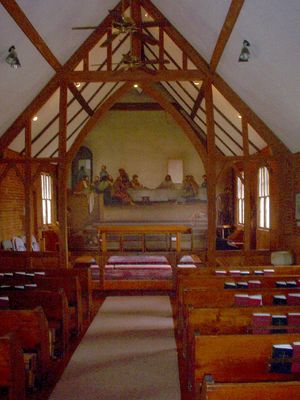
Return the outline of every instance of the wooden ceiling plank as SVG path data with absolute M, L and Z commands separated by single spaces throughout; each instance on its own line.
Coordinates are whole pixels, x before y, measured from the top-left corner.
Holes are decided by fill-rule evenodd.
M 189 81 L 197 79 L 200 80 L 204 79 L 204 75 L 202 71 L 196 70 L 163 70 L 161 71 L 157 70 L 154 75 L 145 71 L 140 69 L 133 69 L 135 70 L 121 71 L 74 71 L 69 73 L 67 77 L 69 82 L 112 82 L 125 81 L 130 82 L 141 81 L 148 82 L 171 81 Z
M 51 51 L 45 42 L 24 13 L 15 0 L 1 0 L 2 5 L 11 16 L 20 28 L 25 34 L 31 42 L 37 49 L 43 57 L 48 63 L 56 72 L 62 68 L 60 63 Z
M 72 161 L 84 139 L 91 130 L 100 120 L 104 115 L 112 106 L 118 99 L 126 93 L 132 88 L 132 84 L 130 82 L 126 83 L 113 93 L 95 112 L 90 118 L 78 135 L 76 139 L 67 154 L 68 163 Z
M 244 0 L 232 0 L 232 1 L 223 25 L 217 41 L 212 55 L 209 67 L 211 72 L 214 73 L 222 56 L 231 34 L 238 18 L 244 3 Z

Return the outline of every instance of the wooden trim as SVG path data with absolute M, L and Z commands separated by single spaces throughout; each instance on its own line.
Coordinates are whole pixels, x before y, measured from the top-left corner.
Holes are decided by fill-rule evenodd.
M 251 174 L 249 156 L 249 147 L 248 128 L 248 124 L 246 119 L 242 117 L 242 131 L 243 137 L 244 159 L 244 206 L 245 204 L 244 213 L 244 251 L 250 251 L 251 247 Z
M 244 3 L 244 0 L 232 0 L 231 4 L 226 17 L 222 28 L 216 44 L 211 58 L 210 65 L 210 69 L 212 73 L 214 73 L 223 54 L 225 48 L 228 42 L 230 36 L 238 18 Z
M 56 72 L 61 69 L 61 65 L 57 59 L 51 51 L 45 42 L 36 30 L 24 13 L 15 0 L 1 0 L 1 3 L 6 10 L 11 16 L 19 27 L 48 63 Z

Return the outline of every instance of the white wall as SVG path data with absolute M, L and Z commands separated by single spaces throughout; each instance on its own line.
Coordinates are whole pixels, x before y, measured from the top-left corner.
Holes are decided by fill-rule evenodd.
M 184 175 L 192 173 L 198 183 L 202 183 L 202 176 L 205 172 L 201 159 L 191 143 L 184 133 L 167 113 L 163 111 L 111 111 L 106 114 L 104 118 L 87 137 L 83 144 L 91 149 L 93 154 L 94 164 L 94 176 L 99 174 L 101 165 L 105 164 L 110 175 L 117 177 L 119 168 L 124 168 L 131 177 L 135 173 L 139 175 L 140 182 L 149 188 L 157 187 L 167 173 L 168 159 L 183 159 Z

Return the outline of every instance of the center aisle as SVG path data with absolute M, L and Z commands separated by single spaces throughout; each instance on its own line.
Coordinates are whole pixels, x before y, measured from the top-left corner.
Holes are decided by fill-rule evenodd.
M 108 297 L 104 302 L 70 361 L 61 378 L 50 397 L 50 400 L 101 400 L 180 400 L 180 389 L 176 345 L 174 335 L 172 312 L 169 297 L 165 296 L 118 296 L 116 297 Z

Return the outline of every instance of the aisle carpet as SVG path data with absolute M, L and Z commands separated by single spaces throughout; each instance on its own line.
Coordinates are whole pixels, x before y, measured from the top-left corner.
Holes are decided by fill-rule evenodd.
M 97 314 L 50 397 L 50 400 L 113 400 L 180 400 L 180 390 L 177 357 L 173 328 L 173 322 L 170 301 L 167 296 L 119 296 L 117 297 L 108 297 Z

